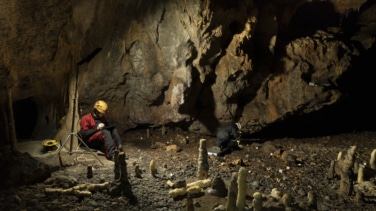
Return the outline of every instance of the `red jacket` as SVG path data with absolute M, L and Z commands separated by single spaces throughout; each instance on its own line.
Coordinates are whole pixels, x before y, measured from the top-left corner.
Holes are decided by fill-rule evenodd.
M 82 139 L 86 142 L 90 142 L 94 140 L 104 140 L 104 137 L 100 130 L 97 130 L 97 125 L 100 123 L 104 123 L 106 127 L 107 125 L 108 127 L 108 122 L 104 117 L 100 118 L 94 118 L 93 113 L 89 113 L 85 115 L 80 119 L 80 128 L 81 126 L 80 132 Z

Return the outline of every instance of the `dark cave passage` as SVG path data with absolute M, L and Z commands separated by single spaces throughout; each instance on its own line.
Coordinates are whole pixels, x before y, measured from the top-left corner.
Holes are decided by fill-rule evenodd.
M 367 131 L 376 131 L 376 125 L 374 120 L 376 117 L 376 113 L 374 109 L 376 105 L 375 103 L 355 98 L 346 100 L 335 105 L 329 106 L 318 111 L 300 116 L 295 116 L 273 124 L 269 126 L 257 133 L 250 135 L 250 138 L 272 139 L 288 137 L 299 138 L 304 138 L 326 136 L 347 133 Z
M 37 106 L 34 101 L 30 98 L 14 102 L 13 106 L 13 110 L 16 129 L 16 135 L 17 139 L 27 139 L 31 138 L 33 130 L 34 130 L 37 120 Z

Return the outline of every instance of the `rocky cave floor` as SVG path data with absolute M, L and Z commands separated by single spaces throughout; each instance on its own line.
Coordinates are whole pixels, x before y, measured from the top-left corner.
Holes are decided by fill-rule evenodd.
M 106 160 L 102 155 L 98 157 L 105 165 L 100 165 L 90 154 L 78 159 L 75 155 L 61 156 L 64 163 L 63 167 L 56 166 L 56 158 L 37 158 L 37 165 L 55 165 L 54 170 L 48 178 L 42 181 L 27 185 L 17 186 L 0 190 L 0 210 L 131 210 L 187 210 L 186 205 L 187 199 L 186 195 L 173 198 L 169 193 L 173 188 L 167 185 L 167 181 L 185 181 L 189 183 L 197 181 L 197 171 L 200 139 L 206 139 L 208 152 L 215 143 L 215 137 L 199 135 L 177 130 L 168 132 L 162 136 L 161 131 L 156 130 L 147 137 L 146 130 L 128 131 L 124 136 L 128 179 L 133 194 L 137 200 L 136 204 L 126 194 L 110 195 L 110 187 L 117 187 L 114 178 L 114 162 Z M 340 151 L 345 155 L 350 146 L 357 146 L 354 161 L 360 165 L 369 165 L 371 151 L 376 148 L 376 132 L 366 131 L 320 137 L 302 138 L 286 138 L 266 140 L 256 139 L 241 139 L 241 149 L 221 157 L 208 156 L 209 168 L 208 179 L 221 178 L 228 187 L 233 172 L 238 172 L 241 167 L 246 168 L 247 172 L 246 183 L 247 187 L 246 204 L 246 210 L 253 210 L 252 199 L 255 192 L 263 193 L 264 210 L 285 210 L 279 199 L 270 196 L 273 188 L 280 190 L 280 195 L 289 194 L 293 197 L 291 210 L 375 210 L 375 197 L 357 199 L 354 193 L 347 197 L 341 197 L 337 194 L 340 184 L 340 176 L 328 179 L 328 174 L 331 161 L 336 160 Z M 225 210 L 227 197 L 219 197 L 209 193 L 209 188 L 205 188 L 201 193 L 192 196 L 194 210 Z M 93 191 L 90 197 L 80 196 L 70 193 L 46 193 L 46 188 L 60 188 L 64 189 L 83 184 L 102 184 L 109 181 L 110 186 L 104 189 Z M 313 193 L 317 198 L 317 207 L 308 207 L 308 193 Z M 155 161 L 157 172 L 153 177 L 150 170 L 151 159 Z M 93 166 L 93 178 L 87 179 L 87 166 Z M 136 176 L 135 166 L 139 166 L 141 175 Z M 72 164 L 67 160 L 72 157 L 76 157 Z M 354 174 L 354 185 L 357 180 Z

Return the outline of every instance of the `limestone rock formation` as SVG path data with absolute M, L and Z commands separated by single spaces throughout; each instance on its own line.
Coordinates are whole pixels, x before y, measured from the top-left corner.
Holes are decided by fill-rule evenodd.
M 80 1 L 63 0 L 43 1 L 4 0 L 0 4 L 0 32 L 2 39 L 0 43 L 0 81 L 4 87 L 0 98 L 3 105 L 7 100 L 5 92 L 11 90 L 18 138 L 40 138 L 53 137 L 61 140 L 71 128 L 73 105 L 77 106 L 75 120 L 82 113 L 90 112 L 95 101 L 101 99 L 109 102 L 108 118 L 122 131 L 139 126 L 179 126 L 198 133 L 214 133 L 218 126 L 231 121 L 240 121 L 247 132 L 254 133 L 271 124 L 291 116 L 311 113 L 341 101 L 352 84 L 343 79 L 360 71 L 371 71 L 374 67 L 364 70 L 374 54 L 376 6 L 371 0 L 357 0 L 341 1 L 337 0 L 315 1 L 302 0 L 270 1 L 212 1 L 208 0 L 176 1 Z M 2 106 L 0 127 L 7 128 L 8 118 L 5 114 L 7 110 Z M 78 94 L 76 104 L 74 100 L 76 70 L 78 73 Z M 93 58 L 87 59 L 95 49 L 101 49 Z M 1 137 L 8 137 L 7 132 L 1 132 Z

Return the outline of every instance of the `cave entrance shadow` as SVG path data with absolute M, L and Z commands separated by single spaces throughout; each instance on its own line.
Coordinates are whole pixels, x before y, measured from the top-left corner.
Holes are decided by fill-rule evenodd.
M 14 102 L 13 107 L 13 113 L 15 122 L 16 132 L 16 136 L 18 140 L 23 139 L 28 139 L 32 138 L 32 133 L 37 122 L 38 109 L 36 104 L 32 98 L 28 98 Z

